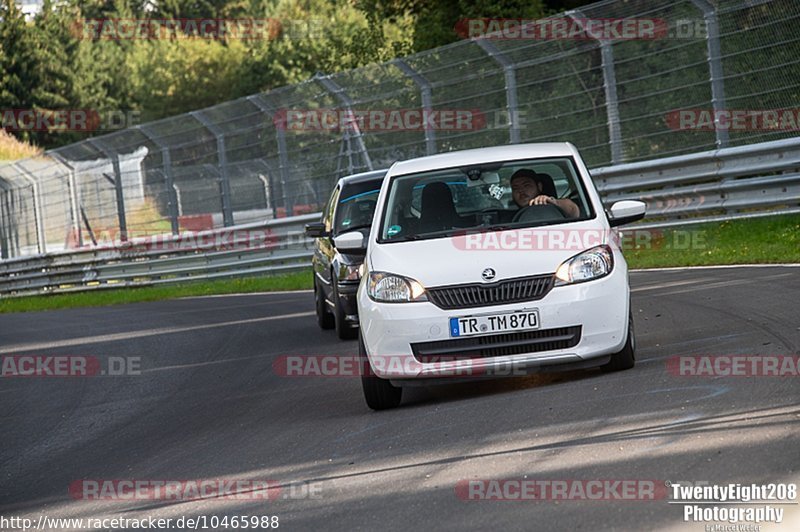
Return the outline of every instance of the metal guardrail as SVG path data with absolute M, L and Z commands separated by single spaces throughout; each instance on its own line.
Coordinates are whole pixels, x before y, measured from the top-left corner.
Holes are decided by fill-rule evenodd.
M 30 257 L 0 261 L 0 294 L 8 297 L 124 287 L 136 287 L 193 280 L 224 278 L 292 271 L 308 267 L 312 243 L 303 233 L 303 224 L 319 219 L 319 213 L 305 215 L 202 232 L 135 240 L 120 245 L 46 254 Z M 730 219 L 800 212 L 800 141 L 800 137 L 790 139 L 643 162 L 593 169 L 591 174 L 606 204 L 625 199 L 639 199 L 648 203 L 648 217 L 635 227 L 645 229 Z
M 148 286 L 169 283 L 287 272 L 308 268 L 313 240 L 306 238 L 302 230 L 305 223 L 319 219 L 319 213 L 237 226 L 223 229 L 139 239 L 118 245 L 52 253 L 0 262 L 0 294 L 14 297 L 38 294 L 64 293 L 100 289 Z
M 732 148 L 728 148 L 637 163 L 612 166 L 591 170 L 592 177 L 606 204 L 625 199 L 640 199 L 648 204 L 646 221 L 635 226 L 642 229 L 673 226 L 759 216 L 800 212 L 800 137 Z

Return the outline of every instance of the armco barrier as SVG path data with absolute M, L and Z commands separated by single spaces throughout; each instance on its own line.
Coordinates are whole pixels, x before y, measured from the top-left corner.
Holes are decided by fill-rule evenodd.
M 636 227 L 645 228 L 665 227 L 711 221 L 786 213 L 800 213 L 800 136 L 795 138 L 666 158 L 637 163 L 617 165 L 591 170 L 592 177 L 606 204 L 625 199 L 638 199 L 648 203 L 647 220 Z
M 308 267 L 312 242 L 303 235 L 303 225 L 319 219 L 318 213 L 209 231 L 131 241 L 123 245 L 85 249 L 0 261 L 0 295 L 13 296 L 150 285 L 200 279 L 209 279 L 284 272 Z M 665 227 L 719 220 L 800 212 L 800 138 L 789 139 L 636 163 L 593 169 L 591 174 L 607 205 L 623 199 L 639 199 L 648 203 L 648 216 L 639 228 Z
M 312 242 L 303 233 L 303 224 L 319 219 L 318 213 L 301 216 L 201 232 L 133 240 L 120 245 L 46 254 L 0 262 L 0 295 L 19 296 L 126 287 L 135 287 L 194 280 L 224 278 L 285 272 L 308 268 Z

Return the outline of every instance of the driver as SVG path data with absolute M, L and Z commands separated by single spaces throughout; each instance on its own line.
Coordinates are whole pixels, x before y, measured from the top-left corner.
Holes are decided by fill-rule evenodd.
M 543 181 L 547 176 L 535 172 L 529 169 L 519 169 L 511 176 L 510 181 L 514 202 L 521 208 L 536 205 L 545 205 L 550 204 L 556 206 L 564 213 L 567 218 L 578 218 L 580 215 L 580 211 L 577 205 L 571 199 L 558 199 L 552 196 L 543 193 Z

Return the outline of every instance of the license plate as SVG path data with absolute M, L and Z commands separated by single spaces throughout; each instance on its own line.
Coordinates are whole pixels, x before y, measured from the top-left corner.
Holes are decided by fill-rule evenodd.
M 534 330 L 539 328 L 539 318 L 538 309 L 496 314 L 489 314 L 450 318 L 450 337 L 462 337 L 512 331 Z

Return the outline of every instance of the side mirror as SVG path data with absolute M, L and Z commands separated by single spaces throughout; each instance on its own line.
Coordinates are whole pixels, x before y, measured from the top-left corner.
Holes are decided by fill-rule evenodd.
M 313 222 L 305 225 L 304 229 L 306 236 L 314 238 L 324 237 L 329 236 L 325 228 L 325 224 L 322 222 Z
M 624 200 L 614 203 L 611 207 L 609 213 L 609 224 L 613 227 L 637 221 L 641 219 L 645 216 L 646 206 L 644 202 L 636 200 Z
M 344 251 L 352 251 L 363 250 L 365 247 L 365 239 L 361 232 L 357 231 L 351 231 L 339 235 L 334 238 L 334 246 L 338 249 Z

